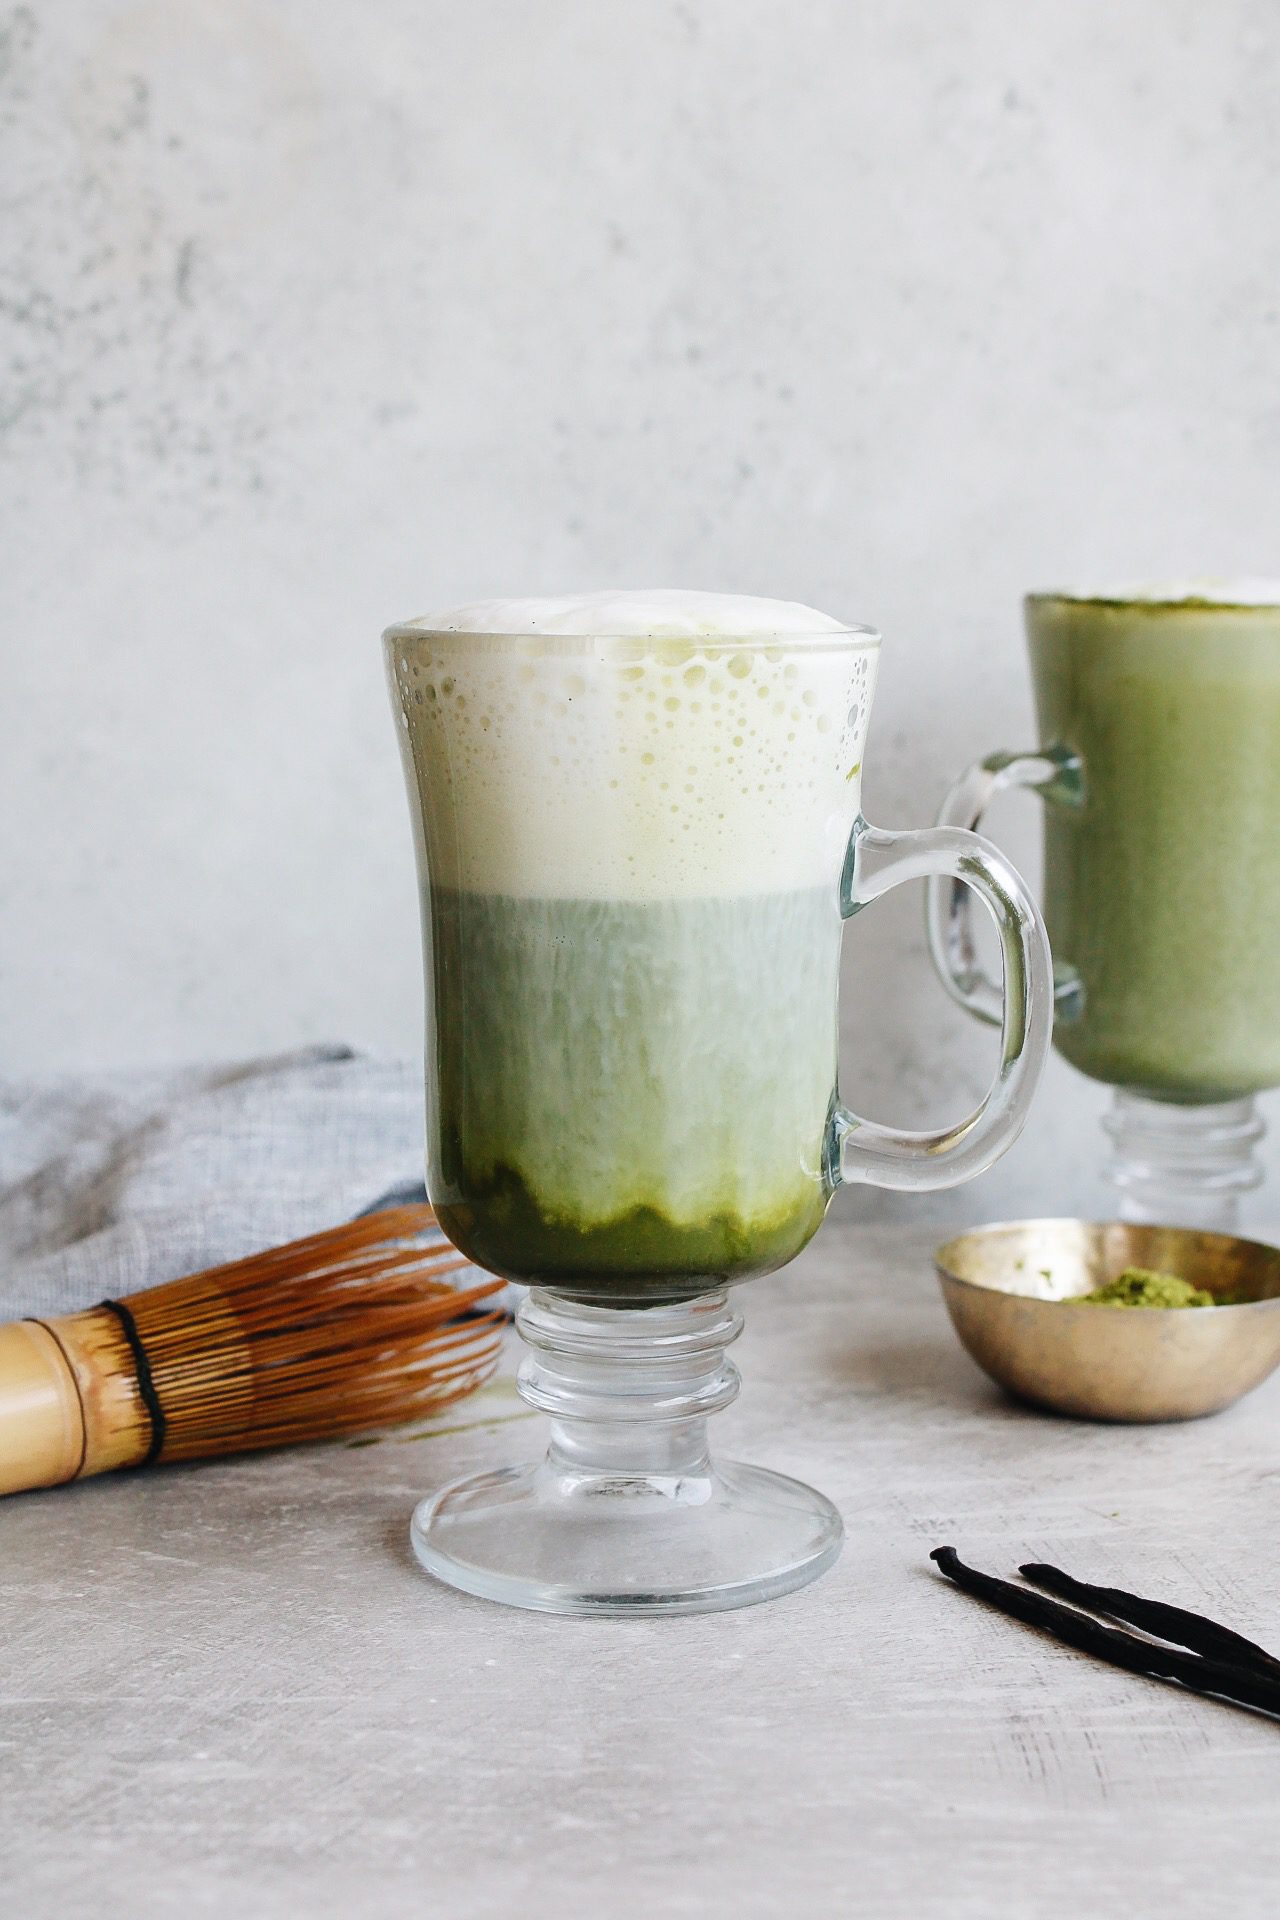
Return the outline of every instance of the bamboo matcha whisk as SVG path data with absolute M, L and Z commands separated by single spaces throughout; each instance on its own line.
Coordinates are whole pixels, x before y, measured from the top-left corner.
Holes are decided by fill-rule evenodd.
M 485 1302 L 504 1285 L 488 1277 L 464 1289 L 448 1277 L 468 1264 L 440 1234 L 430 1207 L 413 1205 L 380 1212 L 270 1251 L 66 1316 L 0 1325 L 0 1494 L 57 1484 L 122 1467 L 197 1458 L 300 1442 L 417 1417 L 473 1390 L 494 1370 L 505 1315 Z

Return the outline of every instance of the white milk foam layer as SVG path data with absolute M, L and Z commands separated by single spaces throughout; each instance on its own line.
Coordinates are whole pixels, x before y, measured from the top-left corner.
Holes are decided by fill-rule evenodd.
M 842 623 L 800 603 L 726 594 L 669 589 L 608 591 L 573 596 L 491 600 L 467 604 L 415 624 L 447 631 L 521 635 L 529 634 L 669 638 L 706 636 L 740 638 L 843 632 Z
M 792 603 L 695 593 L 647 592 L 481 603 L 390 630 L 386 644 L 421 808 L 431 877 L 436 885 L 517 896 L 637 901 L 741 895 L 824 886 L 835 892 L 860 797 L 862 759 L 876 668 L 877 638 Z

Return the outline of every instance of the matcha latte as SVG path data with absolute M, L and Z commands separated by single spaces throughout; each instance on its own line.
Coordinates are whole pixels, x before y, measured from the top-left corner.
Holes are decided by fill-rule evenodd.
M 1234 591 L 1188 588 L 1028 596 L 1026 616 L 1041 738 L 1078 757 L 1079 803 L 1051 799 L 1045 808 L 1045 909 L 1056 962 L 1078 985 L 1073 1014 L 1057 1024 L 1056 1047 L 1076 1067 L 1096 1079 L 1176 1103 L 1218 1103 L 1280 1085 L 1280 584 L 1241 583 Z
M 959 1183 L 986 1169 L 1019 1132 L 1048 1046 L 1052 993 L 1048 942 L 1024 885 L 1006 861 L 969 832 L 876 829 L 860 816 L 861 771 L 879 636 L 789 603 L 687 593 L 632 593 L 472 606 L 388 629 L 384 640 L 411 801 L 422 896 L 427 995 L 427 1190 L 451 1239 L 486 1268 L 532 1284 L 515 1317 L 526 1348 L 516 1388 L 550 1423 L 545 1458 L 464 1478 L 418 1503 L 410 1533 L 420 1563 L 451 1586 L 512 1604 L 558 1613 L 703 1612 L 765 1599 L 812 1580 L 839 1552 L 841 1517 L 822 1495 L 781 1474 L 711 1456 L 706 1421 L 738 1392 L 727 1350 L 742 1326 L 727 1285 L 783 1266 L 815 1233 L 836 1185 L 868 1184 L 915 1192 Z M 859 1116 L 836 1096 L 840 925 L 900 883 L 928 875 L 969 886 L 992 917 L 1003 958 L 1000 1064 L 979 1107 L 956 1125 L 910 1134 Z
M 816 1231 L 829 1198 L 842 862 L 859 807 L 861 761 L 876 662 L 876 638 L 789 603 L 673 592 L 489 603 L 392 629 L 387 646 L 419 841 L 428 978 L 428 1188 L 447 1233 L 488 1269 L 590 1299 L 624 1302 L 687 1296 L 784 1265 Z

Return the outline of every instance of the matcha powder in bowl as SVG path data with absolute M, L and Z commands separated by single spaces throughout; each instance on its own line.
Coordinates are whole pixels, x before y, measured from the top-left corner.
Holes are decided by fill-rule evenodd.
M 1188 1308 L 1211 1307 L 1216 1304 L 1214 1294 L 1170 1273 L 1130 1266 L 1109 1282 L 1083 1295 L 1073 1296 L 1071 1303 L 1126 1308 Z

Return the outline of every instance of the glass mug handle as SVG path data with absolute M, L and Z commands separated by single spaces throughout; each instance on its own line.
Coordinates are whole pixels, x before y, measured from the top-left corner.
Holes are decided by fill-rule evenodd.
M 1004 990 L 992 985 L 1002 1032 L 1001 1058 L 995 1077 L 979 1107 L 959 1123 L 936 1131 L 909 1132 L 866 1121 L 838 1102 L 833 1114 L 834 1184 L 866 1184 L 906 1191 L 922 1191 L 960 1184 L 986 1170 L 1014 1141 L 1022 1128 L 1048 1052 L 1052 1022 L 1052 964 L 1046 931 L 1038 908 L 1015 869 L 993 845 L 972 832 L 949 825 L 906 831 L 878 830 L 859 819 L 850 842 L 841 892 L 841 912 L 848 919 L 902 881 L 921 879 L 980 897 L 995 922 L 1003 956 Z
M 971 766 L 949 791 L 938 814 L 938 826 L 976 830 L 996 795 L 1009 787 L 1038 791 L 1044 800 L 1079 808 L 1084 798 L 1082 759 L 1069 748 L 1057 746 L 1028 752 L 996 752 Z M 939 874 L 927 881 L 926 920 L 931 957 L 943 985 L 954 1000 L 984 1022 L 998 1025 L 1001 1019 L 1001 990 L 980 965 L 973 927 L 973 896 L 968 887 Z M 1081 1005 L 1081 984 L 1072 970 L 1053 962 L 1054 1006 L 1059 1019 L 1077 1018 Z

